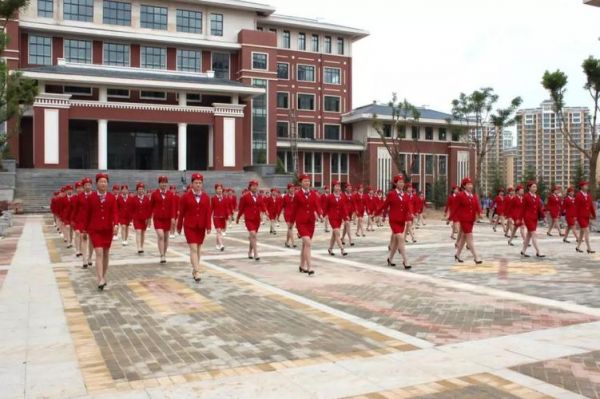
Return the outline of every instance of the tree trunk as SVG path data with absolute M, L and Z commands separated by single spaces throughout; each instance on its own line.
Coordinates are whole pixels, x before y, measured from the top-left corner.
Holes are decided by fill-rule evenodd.
M 481 184 L 482 176 L 482 167 L 484 159 L 484 157 L 478 156 L 477 160 L 476 179 L 475 184 L 476 192 L 478 195 L 482 195 L 482 188 Z
M 589 179 L 590 187 L 589 185 L 590 192 L 594 197 L 597 193 L 597 178 L 596 171 L 599 153 L 599 151 L 593 149 L 591 155 L 592 155 L 589 161 L 589 165 L 590 173 Z M 575 183 L 578 184 L 578 182 Z

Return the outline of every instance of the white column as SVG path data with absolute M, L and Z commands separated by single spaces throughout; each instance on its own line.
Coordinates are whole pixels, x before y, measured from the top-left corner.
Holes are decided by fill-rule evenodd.
M 187 93 L 185 92 L 179 92 L 178 95 L 179 106 L 187 106 Z
M 178 123 L 178 170 L 183 171 L 187 169 L 187 123 Z M 180 103 L 181 101 L 181 92 L 180 94 Z
M 107 88 L 105 87 L 100 87 L 99 90 L 99 101 L 102 102 L 107 102 Z
M 214 132 L 213 125 L 209 125 L 208 128 L 208 167 L 214 167 L 214 163 L 213 159 L 214 153 Z
M 231 96 L 231 103 L 234 104 L 239 104 L 239 95 L 236 94 Z
M 99 119 L 98 122 L 98 169 L 103 170 L 108 170 L 107 163 L 107 119 Z

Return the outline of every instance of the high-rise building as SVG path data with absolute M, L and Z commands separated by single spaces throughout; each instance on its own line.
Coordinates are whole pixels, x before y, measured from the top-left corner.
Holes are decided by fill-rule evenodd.
M 553 109 L 553 101 L 547 100 L 538 108 L 518 110 L 520 121 L 517 125 L 517 152 L 515 161 L 515 181 L 521 181 L 528 171 L 532 171 L 536 176 L 547 184 L 556 184 L 564 186 L 577 183 L 573 181 L 577 167 L 582 166 L 586 176 L 590 170 L 586 157 L 577 149 L 572 147 L 561 131 L 559 119 Z M 564 128 L 578 145 L 588 150 L 591 145 L 591 134 L 588 121 L 589 115 L 589 109 L 585 107 L 565 107 L 563 119 Z

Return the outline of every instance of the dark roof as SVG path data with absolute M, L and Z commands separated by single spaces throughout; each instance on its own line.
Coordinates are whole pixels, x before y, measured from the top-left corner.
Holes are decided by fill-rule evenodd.
M 392 116 L 392 111 L 391 107 L 387 104 L 371 104 L 363 106 L 353 109 L 348 115 L 365 114 L 371 114 Z M 446 113 L 425 108 L 421 107 L 417 107 L 421 115 L 421 119 L 426 119 L 443 120 L 452 119 L 452 115 Z
M 171 74 L 155 72 L 128 70 L 121 70 L 109 68 L 97 68 L 81 67 L 61 65 L 48 65 L 21 69 L 21 71 L 26 72 L 51 73 L 65 75 L 78 75 L 94 77 L 103 77 L 125 79 L 138 79 L 156 81 L 186 83 L 201 84 L 224 85 L 238 87 L 251 87 L 251 86 L 240 82 L 226 79 L 214 78 L 210 78 L 201 76 L 187 75 L 175 73 Z

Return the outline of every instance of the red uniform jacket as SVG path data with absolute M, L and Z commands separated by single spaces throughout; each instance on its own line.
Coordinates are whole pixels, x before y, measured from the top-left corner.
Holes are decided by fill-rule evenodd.
M 115 196 L 111 193 L 106 193 L 103 201 L 101 201 L 99 193 L 95 191 L 89 195 L 88 200 L 87 213 L 85 231 L 90 232 L 104 232 L 113 230 L 114 226 L 118 224 L 118 211 Z
M 546 208 L 547 210 L 550 214 L 553 219 L 557 218 L 560 216 L 561 208 L 561 199 L 558 195 L 552 194 L 548 196 Z
M 515 195 L 511 201 L 511 206 L 510 204 L 511 212 L 511 218 L 516 222 L 522 223 L 523 218 L 524 214 L 524 198 L 518 195 Z
M 325 205 L 322 209 L 323 213 L 329 218 L 330 223 L 337 225 L 343 221 L 348 220 L 348 215 L 346 211 L 346 207 L 345 202 L 346 200 L 344 195 L 340 193 L 339 197 L 337 197 L 332 193 L 324 196 L 326 197 Z
M 288 223 L 293 223 L 294 221 L 293 216 L 294 218 L 294 196 L 288 193 L 283 196 L 283 202 L 282 206 L 284 215 L 284 220 Z
M 90 192 L 87 196 L 84 191 L 78 194 L 76 199 L 74 203 L 74 222 L 76 229 L 85 231 L 86 224 L 87 220 L 87 215 L 89 203 L 89 199 L 92 192 Z
M 381 208 L 384 202 L 383 196 L 381 199 L 379 196 L 374 196 L 373 201 L 372 199 L 373 203 L 372 208 L 373 206 L 372 214 L 375 216 L 380 216 L 381 214 Z
M 320 194 L 320 202 L 321 208 L 324 212 L 324 214 L 326 214 L 325 211 L 326 205 L 330 194 L 329 194 L 324 193 Z
M 497 214 L 502 216 L 505 215 L 506 209 L 506 205 L 505 207 L 506 202 L 506 198 L 504 196 L 498 195 L 494 198 L 494 199 L 493 203 Z
M 477 195 L 473 194 L 469 195 L 466 191 L 462 191 L 464 192 L 459 193 L 456 198 L 457 206 L 456 210 L 458 219 L 461 222 L 470 222 L 472 223 L 476 221 L 477 217 L 481 212 L 481 208 L 479 200 Z
M 295 194 L 294 200 L 295 204 L 294 209 L 294 218 L 296 225 L 314 225 L 316 220 L 315 213 L 319 215 L 323 214 L 320 204 L 320 197 L 315 191 L 309 191 L 307 196 L 305 195 L 304 190 L 300 189 Z
M 176 193 L 173 193 L 174 206 L 175 210 L 175 217 L 177 217 L 180 207 L 180 201 L 181 197 Z M 182 195 L 183 197 L 183 194 Z
M 596 219 L 596 214 L 595 209 L 593 203 L 592 197 L 589 193 L 585 194 L 580 190 L 575 197 L 575 204 L 577 211 L 577 219 Z
M 72 223 L 72 208 L 75 196 L 76 195 L 71 195 L 70 197 L 66 195 L 62 197 L 60 211 L 60 216 L 63 221 L 64 222 L 68 224 Z
M 265 197 L 265 206 L 266 206 L 269 219 L 272 220 L 276 219 L 276 218 L 278 214 L 278 203 L 277 198 L 271 195 Z
M 359 217 L 363 217 L 367 209 L 367 203 L 366 203 L 364 194 L 360 194 L 359 192 L 355 192 L 352 197 L 352 201 L 354 206 L 354 211 L 357 215 Z
M 129 196 L 118 195 L 117 200 L 117 206 L 119 217 L 119 224 L 128 224 L 131 220 L 128 207 L 127 208 L 127 203 Z
M 574 221 L 577 216 L 576 198 L 567 195 L 564 200 L 563 203 L 563 210 L 565 214 L 565 218 L 569 221 Z
M 526 193 L 523 198 L 523 220 L 526 221 L 532 221 L 530 222 L 537 221 L 542 215 L 542 207 L 540 197 L 537 195 L 533 195 L 529 193 Z
M 211 200 L 207 193 L 200 193 L 199 201 L 196 200 L 196 196 L 192 189 L 181 196 L 179 203 L 179 208 L 177 224 L 177 230 L 181 231 L 182 227 L 190 229 L 211 230 Z
M 267 212 L 263 197 L 257 194 L 254 200 L 251 192 L 248 192 L 240 198 L 237 218 L 237 222 L 243 214 L 246 224 L 251 223 L 253 227 L 257 228 L 260 223 L 260 216 L 261 212 Z
M 425 200 L 418 195 L 415 195 L 415 201 L 414 199 L 415 207 L 415 213 L 418 214 L 422 214 L 424 209 L 425 204 Z
M 57 215 L 57 207 L 58 197 L 56 196 L 51 197 L 50 208 L 52 214 Z
M 508 218 L 512 218 L 512 210 L 513 200 L 515 196 L 513 196 L 509 195 L 504 197 L 504 215 Z
M 127 206 L 129 214 L 132 220 L 143 221 L 148 220 L 151 216 L 152 210 L 151 206 L 150 199 L 147 195 L 144 195 L 141 200 L 137 194 L 129 197 L 127 201 Z
M 176 217 L 177 211 L 175 207 L 175 199 L 173 193 L 167 190 L 164 194 L 164 199 L 161 194 L 159 188 L 152 193 L 150 198 L 151 208 L 153 219 L 173 219 Z
M 402 223 L 412 219 L 413 208 L 409 197 L 406 193 L 397 191 L 396 189 L 389 191 L 385 200 L 378 211 L 378 213 L 383 213 L 388 215 L 390 224 L 393 223 Z
M 231 213 L 230 214 L 231 209 L 230 206 L 231 202 L 227 197 L 221 196 L 221 200 L 216 194 L 211 199 L 211 206 L 213 218 L 218 219 L 225 219 L 229 217 Z
M 349 219 L 351 219 L 355 211 L 354 207 L 354 203 L 353 199 L 352 194 L 350 194 L 342 193 L 342 194 L 345 198 L 346 213 L 347 213 Z

